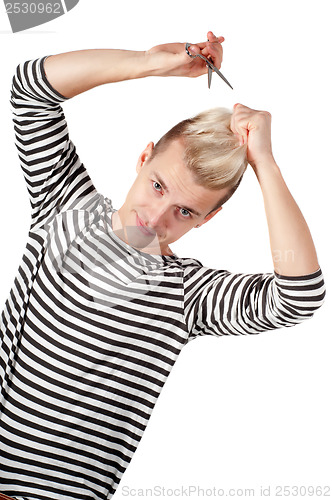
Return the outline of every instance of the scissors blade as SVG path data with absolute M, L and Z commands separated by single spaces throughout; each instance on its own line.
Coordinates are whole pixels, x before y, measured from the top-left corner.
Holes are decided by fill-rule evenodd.
M 212 74 L 213 70 L 212 69 L 209 65 L 208 67 L 208 86 L 209 90 L 211 86 Z
M 218 74 L 218 76 L 222 78 L 227 85 L 232 89 L 233 89 L 233 88 L 226 78 L 223 75 L 217 68 L 210 63 L 213 70 L 214 71 Z
M 212 71 L 216 72 L 220 78 L 222 78 L 227 85 L 232 89 L 234 89 L 233 88 L 226 78 L 223 75 L 211 62 L 211 61 L 201 54 L 192 55 L 189 51 L 190 44 L 188 42 L 186 45 L 186 51 L 189 56 L 193 58 L 198 57 L 205 61 L 207 65 L 209 70 L 208 73 L 208 82 L 209 88 L 210 88 L 212 76 Z

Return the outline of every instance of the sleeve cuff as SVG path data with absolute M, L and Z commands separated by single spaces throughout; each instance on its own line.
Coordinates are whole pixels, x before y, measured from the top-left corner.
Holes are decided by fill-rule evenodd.
M 40 66 L 39 64 L 41 78 L 49 90 L 53 93 L 59 98 L 64 101 L 70 99 L 69 97 L 65 97 L 54 88 L 49 81 L 46 75 L 46 74 L 44 66 L 45 60 L 51 55 L 48 55 L 41 58 L 40 59 Z
M 300 276 L 287 276 L 281 275 L 275 272 L 275 283 L 281 299 L 288 302 L 292 307 L 296 306 L 301 312 L 305 304 L 305 308 L 312 312 L 324 303 L 326 292 L 326 288 L 322 271 L 319 266 L 318 270 L 312 273 Z
M 319 266 L 318 270 L 312 273 L 304 275 L 298 276 L 290 276 L 278 274 L 275 270 L 274 273 L 274 275 L 279 279 L 285 280 L 298 281 L 308 280 L 316 278 L 322 276 L 322 272 L 320 267 Z

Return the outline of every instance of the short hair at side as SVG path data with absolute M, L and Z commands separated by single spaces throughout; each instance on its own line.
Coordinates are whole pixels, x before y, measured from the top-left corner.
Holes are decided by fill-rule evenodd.
M 191 118 L 181 121 L 160 138 L 153 149 L 149 160 L 153 159 L 158 153 L 165 151 L 170 142 L 177 139 L 182 139 L 185 147 L 184 160 L 193 175 L 195 182 L 208 189 L 219 190 L 229 187 L 227 195 L 223 197 L 212 211 L 216 209 L 228 200 L 239 186 L 248 163 L 246 145 L 240 146 L 238 138 L 230 128 L 232 112 L 225 108 L 214 108 L 202 112 Z

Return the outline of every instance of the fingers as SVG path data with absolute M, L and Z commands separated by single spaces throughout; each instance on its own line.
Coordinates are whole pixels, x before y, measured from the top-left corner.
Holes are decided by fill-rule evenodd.
M 209 31 L 207 34 L 207 41 L 199 43 L 191 44 L 188 50 L 191 55 L 196 55 L 200 54 L 211 60 L 212 63 L 219 69 L 221 65 L 223 58 L 223 49 L 221 45 L 224 40 L 224 36 L 215 36 L 213 32 Z M 201 59 L 195 57 L 193 64 L 203 72 L 207 72 L 208 70 L 206 63 Z
M 256 130 L 270 130 L 271 124 L 271 115 L 269 112 L 252 109 L 239 103 L 234 105 L 233 110 L 230 127 L 234 134 L 238 137 L 240 146 L 248 143 L 248 136 L 251 131 Z
M 223 49 L 221 44 L 224 40 L 223 36 L 216 37 L 212 31 L 207 32 L 207 39 L 208 41 L 202 51 L 202 54 L 212 60 L 213 64 L 219 69 L 220 69 L 223 58 Z
M 207 41 L 195 44 L 197 45 L 202 49 L 206 47 L 207 43 L 216 43 L 220 44 L 226 39 L 222 36 L 218 36 L 218 37 L 213 34 L 213 32 L 209 31 L 207 34 Z
M 224 37 L 222 36 L 218 36 L 220 37 L 215 36 L 212 31 L 209 31 L 207 34 L 207 40 L 210 42 L 215 42 L 222 43 L 224 41 Z
M 190 54 L 192 55 L 196 55 L 201 53 L 201 50 L 199 44 L 190 44 L 189 48 L 188 49 Z
M 233 106 L 233 112 L 231 120 L 231 124 L 230 127 L 233 132 L 237 137 L 239 141 L 239 145 L 241 146 L 247 143 L 248 131 L 248 121 L 249 115 L 248 111 L 253 111 L 243 105 L 238 103 Z
M 212 60 L 213 64 L 219 69 L 220 69 L 223 58 L 223 49 L 221 45 L 217 44 L 214 42 L 209 42 L 206 47 L 202 52 L 202 54 Z

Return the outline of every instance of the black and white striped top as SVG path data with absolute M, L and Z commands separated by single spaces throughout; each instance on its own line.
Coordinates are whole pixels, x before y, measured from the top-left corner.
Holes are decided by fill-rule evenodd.
M 50 84 L 44 74 L 45 57 L 19 64 L 13 79 L 12 98 L 16 143 L 31 202 L 32 218 L 26 248 L 18 272 L 1 316 L 1 349 L 0 353 L 1 413 L 0 491 L 19 499 L 89 499 L 110 500 L 140 441 L 159 394 L 182 348 L 191 340 L 202 335 L 245 335 L 296 324 L 311 316 L 323 302 L 325 291 L 321 270 L 303 277 L 287 277 L 274 274 L 239 274 L 207 268 L 195 259 L 146 254 L 127 245 L 112 230 L 112 214 L 115 210 L 110 199 L 97 192 L 68 135 L 67 125 L 60 103 L 66 100 Z

